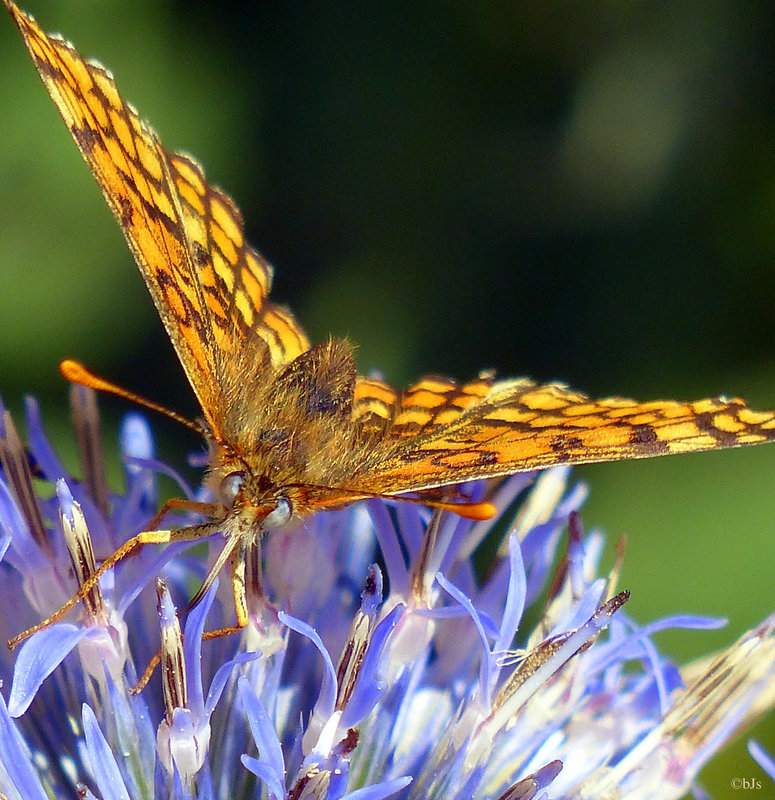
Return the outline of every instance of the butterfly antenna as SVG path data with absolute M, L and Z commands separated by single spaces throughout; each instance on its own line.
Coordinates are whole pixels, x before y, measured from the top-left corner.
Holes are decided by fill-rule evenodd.
M 201 435 L 205 434 L 201 426 L 176 412 L 152 401 L 146 399 L 126 389 L 99 377 L 90 372 L 80 363 L 67 358 L 60 363 L 60 372 L 68 381 L 99 391 L 109 393 L 161 414 L 190 429 Z

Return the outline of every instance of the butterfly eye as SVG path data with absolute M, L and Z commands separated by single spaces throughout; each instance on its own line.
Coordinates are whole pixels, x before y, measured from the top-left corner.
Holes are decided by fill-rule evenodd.
M 244 485 L 244 474 L 241 472 L 234 472 L 225 476 L 220 485 L 220 491 L 221 497 L 225 505 L 229 507 L 233 506 L 239 494 L 242 490 Z
M 276 507 L 265 518 L 262 526 L 264 530 L 272 530 L 277 529 L 285 525 L 290 519 L 292 515 L 292 505 L 286 496 L 279 496 Z

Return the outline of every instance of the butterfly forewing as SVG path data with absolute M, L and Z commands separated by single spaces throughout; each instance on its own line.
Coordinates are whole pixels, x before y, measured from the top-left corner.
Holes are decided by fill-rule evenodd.
M 430 405 L 426 413 L 429 418 L 411 438 L 401 436 L 384 460 L 375 463 L 359 478 L 374 491 L 389 494 L 434 488 L 458 481 L 545 468 L 557 464 L 574 464 L 647 457 L 759 443 L 775 439 L 775 413 L 751 411 L 741 399 L 706 399 L 690 403 L 670 401 L 637 402 L 620 397 L 594 400 L 559 383 L 538 385 L 526 379 L 496 383 L 483 398 L 474 401 L 451 421 L 445 421 L 446 410 L 438 413 L 438 422 L 433 422 L 434 403 L 441 398 L 430 393 L 421 398 Z M 422 408 L 411 408 L 417 420 L 423 420 Z
M 178 195 L 184 229 L 195 277 L 202 290 L 204 303 L 212 317 L 213 347 L 220 354 L 231 354 L 253 336 L 258 335 L 268 346 L 272 365 L 279 368 L 309 348 L 309 342 L 304 332 L 289 311 L 267 300 L 274 270 L 259 253 L 244 240 L 244 226 L 241 214 L 230 197 L 208 184 L 201 166 L 187 154 L 173 153 L 168 155 L 170 173 Z
M 84 60 L 73 47 L 59 36 L 47 36 L 32 18 L 9 2 L 9 7 L 42 78 L 77 145 L 92 170 L 129 243 L 151 295 L 208 421 L 213 422 L 213 411 L 229 400 L 221 395 L 217 374 L 224 358 L 249 341 L 264 340 L 275 366 L 286 363 L 308 348 L 308 339 L 290 312 L 266 301 L 273 270 L 244 239 L 242 218 L 231 198 L 208 184 L 200 166 L 188 155 L 166 152 L 153 129 L 121 97 L 111 74 L 97 62 Z

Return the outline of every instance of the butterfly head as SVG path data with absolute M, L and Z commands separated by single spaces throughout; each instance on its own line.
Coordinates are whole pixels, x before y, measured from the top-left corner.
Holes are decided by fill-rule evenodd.
M 294 492 L 292 487 L 286 488 L 278 487 L 265 476 L 255 476 L 247 470 L 235 470 L 227 473 L 220 481 L 218 495 L 221 502 L 228 511 L 228 516 L 238 521 L 241 529 L 251 531 L 254 535 L 285 527 L 296 515 L 296 507 L 299 500 L 298 490 Z

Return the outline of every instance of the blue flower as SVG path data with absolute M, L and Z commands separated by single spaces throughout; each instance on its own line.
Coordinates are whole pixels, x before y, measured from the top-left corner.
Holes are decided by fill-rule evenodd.
M 720 622 L 696 616 L 677 616 L 641 627 L 625 613 L 627 594 L 616 587 L 617 573 L 598 575 L 602 536 L 583 532 L 578 514 L 586 492 L 561 468 L 463 487 L 473 500 L 488 499 L 500 509 L 495 521 L 475 522 L 407 503 L 371 501 L 323 514 L 265 538 L 261 597 L 242 634 L 211 639 L 205 634 L 233 620 L 230 586 L 216 581 L 187 615 L 179 614 L 204 580 L 215 555 L 184 543 L 127 557 L 92 586 L 88 582 L 98 563 L 151 521 L 158 507 L 157 478 L 172 478 L 181 496 L 204 498 L 155 457 L 150 429 L 139 415 L 129 415 L 120 433 L 126 490 L 112 494 L 104 481 L 96 408 L 89 393 L 79 389 L 73 393 L 84 479 L 68 474 L 45 436 L 36 404 L 27 404 L 28 447 L 24 449 L 6 413 L 0 437 L 0 533 L 2 636 L 11 638 L 49 616 L 81 586 L 89 587 L 66 618 L 34 633 L 15 653 L 0 653 L 0 793 L 10 800 L 46 798 L 252 798 L 510 800 L 533 798 L 679 798 L 692 788 L 698 771 L 727 740 L 775 704 L 775 614 L 720 654 L 680 667 L 658 654 L 651 635 L 665 628 L 708 629 Z M 496 555 L 483 579 L 472 559 L 482 542 L 501 536 Z M 772 759 L 754 742 L 751 755 L 772 775 Z M 158 664 L 146 686 L 135 693 L 146 666 Z

